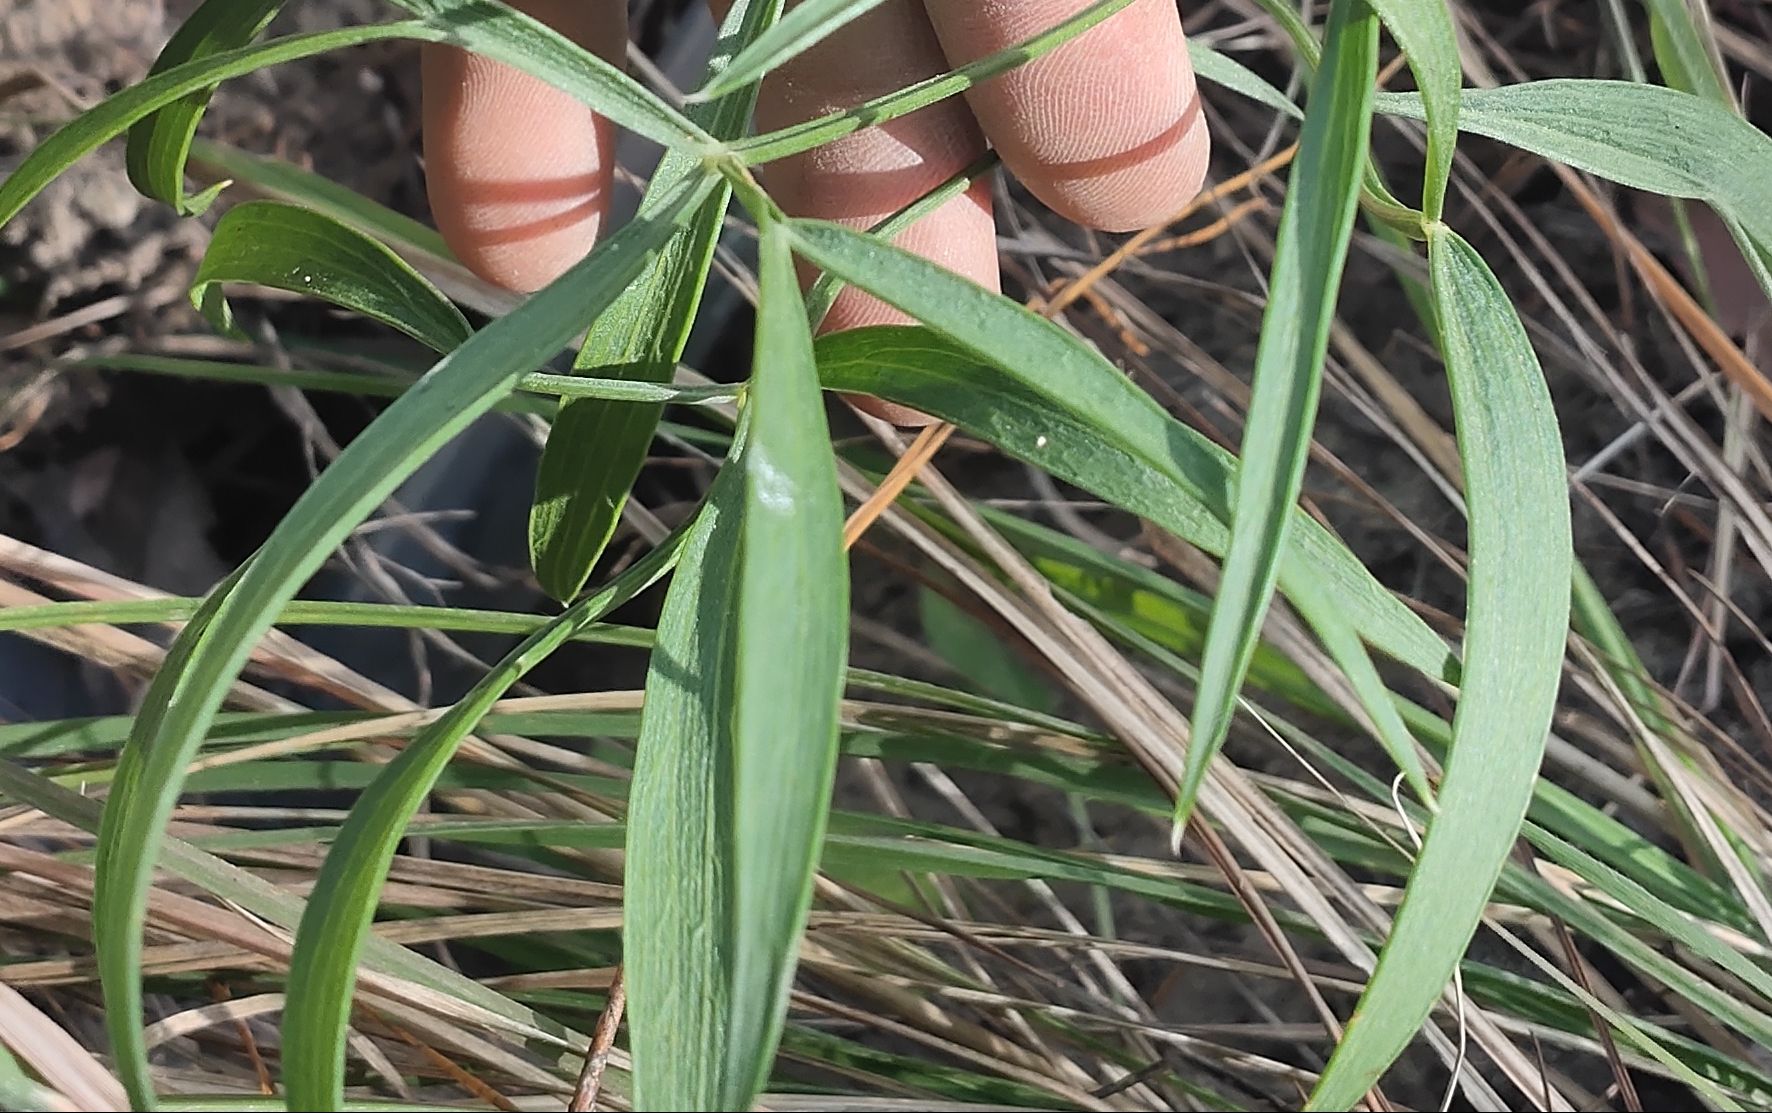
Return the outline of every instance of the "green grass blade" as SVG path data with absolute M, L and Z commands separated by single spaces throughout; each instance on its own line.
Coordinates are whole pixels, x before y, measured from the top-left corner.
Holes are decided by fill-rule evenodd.
M 1231 534 L 1205 643 L 1184 774 L 1177 799 L 1175 823 L 1185 823 L 1208 766 L 1227 735 L 1241 685 L 1277 580 L 1287 528 L 1292 520 L 1309 451 L 1329 333 L 1356 212 L 1371 121 L 1371 99 L 1376 71 L 1378 22 L 1363 0 L 1339 0 L 1331 6 L 1326 48 L 1313 83 L 1298 154 L 1280 224 L 1237 479 Z
M 1547 388 L 1525 332 L 1503 290 L 1479 255 L 1442 224 L 1429 228 L 1430 266 L 1468 491 L 1470 564 L 1463 682 L 1439 801 L 1392 930 L 1367 989 L 1307 1107 L 1314 1109 L 1350 1108 L 1403 1050 L 1438 999 L 1484 911 L 1490 890 L 1506 862 L 1531 796 L 1558 691 L 1573 577 L 1571 529 L 1561 442 Z
M 1605 865 L 1580 847 L 1567 842 L 1541 828 L 1529 827 L 1526 834 L 1536 849 L 1629 909 L 1633 915 L 1653 925 L 1667 938 L 1681 941 L 1681 945 L 1733 975 L 1759 995 L 1761 1003 L 1772 1003 L 1772 975 L 1702 928 L 1697 929 L 1693 919 L 1629 878 Z M 1713 1014 L 1724 1018 L 1763 1044 L 1772 1043 L 1772 1020 L 1762 1012 L 1748 1012 L 1748 1002 L 1729 999 L 1738 996 L 1707 987 L 1705 993 L 1694 993 L 1684 985 L 1691 977 L 1670 977 L 1665 969 L 1654 972 Z M 1591 932 L 1601 942 L 1613 932 Z M 1547 885 L 1562 900 L 1574 899 Z
M 439 290 L 385 245 L 320 213 L 274 201 L 252 201 L 231 208 L 218 223 L 192 284 L 191 299 L 221 333 L 236 334 L 233 317 L 220 283 L 243 282 L 317 297 L 395 327 L 439 352 L 449 352 L 466 341 L 472 331 L 465 317 Z
M 360 796 L 321 867 L 296 936 L 289 974 L 283 1025 L 283 1082 L 288 1099 L 299 1109 L 332 1109 L 343 1100 L 346 1043 L 358 959 L 372 924 L 389 867 L 410 822 L 462 742 L 512 686 L 574 636 L 657 581 L 675 564 L 684 535 L 680 530 L 617 578 L 528 637 L 431 726 L 420 732 Z
M 582 588 L 617 527 L 627 496 L 640 472 L 662 414 L 662 408 L 586 400 L 563 405 L 553 425 L 539 465 L 529 525 L 530 560 L 543 589 L 559 600 L 571 599 Z M 628 375 L 641 382 L 668 382 L 687 342 L 729 204 L 730 188 L 722 181 L 687 226 L 679 229 L 642 278 L 631 286 L 590 331 L 574 365 L 581 370 L 623 367 Z M 708 69 L 719 74 L 733 53 L 773 23 L 780 13 L 782 0 L 745 0 L 730 9 Z M 720 140 L 743 135 L 754 107 L 755 89 L 746 89 L 716 102 L 691 107 L 690 118 Z M 667 151 L 649 182 L 641 212 L 662 201 L 687 176 L 699 170 L 699 158 L 680 151 Z
M 695 96 L 695 100 L 709 100 L 729 94 L 745 86 L 760 82 L 764 75 L 823 39 L 845 24 L 858 18 L 879 5 L 883 0 L 805 0 L 773 27 L 750 43 L 732 59 L 731 64 L 715 74 Z
M 530 613 L 450 607 L 334 601 L 292 601 L 282 607 L 274 623 L 281 627 L 375 627 L 515 635 L 528 635 L 550 620 Z M 30 607 L 0 608 L 0 632 L 60 627 L 98 623 L 123 625 L 188 621 L 199 609 L 202 599 L 166 597 L 145 599 L 59 602 Z M 650 632 L 633 627 L 606 625 L 580 632 L 580 640 L 646 647 L 650 645 Z M 34 724 L 0 724 L 0 739 L 16 731 L 29 731 Z
M 732 465 L 743 481 L 736 497 L 713 507 L 696 540 L 667 602 L 651 667 L 631 796 L 625 941 L 636 1108 L 748 1109 L 768 1077 L 781 1027 L 830 801 L 847 630 L 847 571 L 841 549 L 841 507 L 807 324 L 783 229 L 768 224 L 761 247 L 761 295 L 755 368 L 744 443 Z
M 365 429 L 307 491 L 233 582 L 213 593 L 211 620 L 186 627 L 157 674 L 121 760 L 100 838 L 94 916 L 110 1029 L 133 1101 L 152 1103 L 140 1033 L 140 924 L 167 818 L 178 796 L 186 764 L 259 636 L 341 540 L 430 456 L 508 392 L 522 373 L 556 352 L 590 316 L 607 306 L 669 234 L 678 213 L 705 195 L 706 181 L 653 218 L 637 220 L 516 311 L 478 332 Z
M 1125 8 L 1132 0 L 1099 0 L 1055 26 L 1016 45 L 994 53 L 951 72 L 925 80 L 854 107 L 728 145 L 748 165 L 761 164 L 820 146 L 844 135 L 902 116 L 959 93 L 1060 47 Z
M 196 215 L 207 209 L 221 189 L 220 184 L 192 198 L 184 193 L 184 172 L 194 136 L 214 88 L 204 88 L 179 99 L 131 127 L 126 150 L 126 169 L 133 184 L 145 195 L 173 206 L 182 215 Z M 284 0 L 207 0 L 176 29 L 148 71 L 150 77 L 182 64 L 248 45 L 261 33 L 282 7 Z
M 1462 64 L 1450 6 L 1443 0 L 1367 0 L 1406 55 L 1420 91 L 1428 123 L 1426 163 L 1422 203 L 1423 214 L 1429 222 L 1440 220 L 1455 152 L 1458 129 L 1459 96 L 1462 85 Z
M 1632 188 L 1674 197 L 1703 200 L 1742 224 L 1757 244 L 1772 249 L 1772 138 L 1723 106 L 1689 93 L 1626 81 L 1575 79 L 1550 79 L 1463 93 L 1460 115 L 1460 130 L 1486 136 Z M 1377 105 L 1381 111 L 1421 119 L 1425 112 L 1417 93 L 1380 94 Z
M 801 252 L 954 339 L 916 328 L 876 328 L 823 336 L 818 343 L 821 373 L 828 389 L 880 396 L 952 422 L 1022 460 L 1163 526 L 1215 555 L 1224 552 L 1235 458 L 1169 415 L 1094 351 L 1050 322 L 914 256 L 837 226 L 798 221 L 795 226 Z M 1363 639 L 1387 654 L 1431 676 L 1453 679 L 1457 669 L 1444 644 L 1415 614 L 1379 585 L 1346 547 L 1300 510 L 1281 571 L 1282 590 L 1294 576 L 1313 576 L 1338 598 Z

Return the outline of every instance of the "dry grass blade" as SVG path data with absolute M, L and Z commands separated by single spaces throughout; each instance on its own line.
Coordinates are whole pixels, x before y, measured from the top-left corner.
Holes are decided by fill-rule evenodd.
M 94 1112 L 123 1109 L 126 1100 L 120 1085 L 105 1067 L 72 1036 L 43 1013 L 12 986 L 0 982 L 0 1044 L 10 1050 L 55 1088 L 66 1103 L 65 1109 Z

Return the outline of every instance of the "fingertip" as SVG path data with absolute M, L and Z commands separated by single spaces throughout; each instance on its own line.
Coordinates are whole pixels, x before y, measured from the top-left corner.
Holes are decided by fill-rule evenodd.
M 1106 231 L 1129 231 L 1163 221 L 1184 206 L 1204 181 L 1211 145 L 1177 7 L 1173 0 L 1136 0 L 1126 8 L 1059 49 L 968 91 L 969 102 L 1005 164 L 1035 196 L 1068 220 Z M 1017 44 L 1083 11 L 1091 0 L 998 0 L 972 5 L 930 4 L 931 16 L 952 64 L 960 65 Z
M 555 279 L 592 249 L 606 214 L 613 185 L 614 129 L 577 100 L 520 70 L 450 46 L 427 45 L 422 60 L 424 143 L 427 189 L 436 223 L 448 246 L 464 264 L 485 280 L 518 292 L 533 292 Z M 625 40 L 625 15 L 618 6 L 532 0 L 520 6 L 574 39 L 608 56 L 619 57 Z
M 1208 170 L 1211 150 L 1210 133 L 1196 95 L 1191 103 L 1195 106 L 1142 156 L 1095 174 L 1069 178 L 1031 173 L 1029 187 L 1049 207 L 1070 221 L 1104 232 L 1134 232 L 1169 220 L 1200 192 Z

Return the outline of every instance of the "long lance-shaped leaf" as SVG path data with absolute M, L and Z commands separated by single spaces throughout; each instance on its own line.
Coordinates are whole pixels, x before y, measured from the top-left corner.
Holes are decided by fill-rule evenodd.
M 336 1109 L 343 1100 L 345 1057 L 356 969 L 394 854 L 411 821 L 463 741 L 511 686 L 583 630 L 657 581 L 675 564 L 684 535 L 680 530 L 610 584 L 573 606 L 524 640 L 437 721 L 416 736 L 358 798 L 321 867 L 296 936 L 290 967 L 282 1030 L 284 1088 L 291 1106 L 304 1109 Z
M 841 505 L 813 359 L 812 343 L 783 230 L 769 221 L 761 246 L 761 298 L 752 391 L 734 464 L 743 486 L 710 503 L 667 599 L 650 668 L 630 802 L 624 941 L 636 1107 L 703 1110 L 748 1109 L 768 1077 L 780 1032 L 828 810 L 837 749 L 838 706 L 846 651 L 847 573 L 841 549 Z
M 586 400 L 565 404 L 554 421 L 539 465 L 529 527 L 530 561 L 543 588 L 557 599 L 568 600 L 580 590 L 615 532 L 626 498 L 642 468 L 663 408 Z M 677 232 L 658 258 L 590 330 L 574 366 L 583 371 L 621 367 L 627 375 L 643 382 L 668 382 L 687 343 L 730 200 L 730 188 L 722 181 L 692 220 Z M 731 54 L 772 23 L 781 10 L 781 0 L 742 0 L 731 8 L 709 65 L 710 72 L 720 73 Z M 751 86 L 711 104 L 692 106 L 691 119 L 721 140 L 737 137 L 748 125 L 757 91 Z M 667 150 L 650 182 L 640 211 L 647 211 L 701 165 L 694 155 Z
M 1314 79 L 1301 142 L 1278 232 L 1268 305 L 1264 315 L 1239 466 L 1231 534 L 1204 648 L 1186 763 L 1176 802 L 1176 825 L 1185 823 L 1209 764 L 1228 733 L 1237 697 L 1279 574 L 1282 553 L 1308 457 L 1329 334 L 1357 206 L 1369 131 L 1379 23 L 1363 0 L 1338 0 L 1332 5 L 1323 59 Z
M 219 284 L 230 282 L 250 283 L 320 298 L 395 327 L 443 354 L 465 342 L 472 331 L 465 317 L 439 290 L 386 246 L 316 211 L 272 201 L 253 201 L 231 208 L 219 221 L 192 283 L 191 298 L 219 331 L 235 333 L 232 312 Z
M 818 340 L 820 373 L 828 389 L 880 396 L 955 423 L 1013 456 L 1151 521 L 1216 555 L 1224 552 L 1235 458 L 1171 417 L 1090 348 L 1044 319 L 916 257 L 836 226 L 796 223 L 801 250 L 856 284 L 953 334 L 990 337 L 978 349 L 924 328 L 880 327 L 833 334 Z M 1378 584 L 1352 553 L 1319 524 L 1298 510 L 1282 568 L 1282 588 L 1294 578 L 1314 578 L 1368 643 L 1427 675 L 1453 680 L 1457 672 L 1444 643 L 1412 612 Z
M 515 312 L 485 328 L 438 364 L 356 438 L 308 490 L 232 582 L 215 591 L 208 622 L 194 622 L 182 633 L 153 684 L 119 764 L 98 847 L 94 922 L 114 1054 L 134 1104 L 152 1108 L 154 1098 L 141 1031 L 141 928 L 152 870 L 189 759 L 259 637 L 338 543 L 427 459 L 513 388 L 521 375 L 558 351 L 589 316 L 606 307 L 664 241 L 683 210 L 705 196 L 708 182 L 687 183 L 678 202 L 632 224 Z
M 1441 995 L 1485 909 L 1491 888 L 1507 860 L 1532 793 L 1559 688 L 1573 577 L 1572 539 L 1562 446 L 1553 407 L 1530 342 L 1504 291 L 1477 252 L 1442 224 L 1429 226 L 1429 260 L 1467 486 L 1470 561 L 1463 679 L 1439 802 L 1378 965 L 1306 1108 L 1330 1110 L 1351 1107 L 1403 1050 Z
M 183 215 L 196 215 L 206 210 L 226 183 L 219 183 L 195 197 L 184 194 L 183 172 L 199 124 L 214 89 L 206 88 L 190 94 L 131 127 L 126 152 L 127 171 L 134 186 L 146 196 L 170 204 Z M 177 28 L 150 68 L 149 77 L 176 66 L 247 45 L 259 35 L 282 7 L 284 0 L 207 0 Z

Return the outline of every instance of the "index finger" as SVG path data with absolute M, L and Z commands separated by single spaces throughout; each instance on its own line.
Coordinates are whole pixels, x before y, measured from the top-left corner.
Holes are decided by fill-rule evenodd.
M 1042 201 L 1069 220 L 1105 230 L 1128 231 L 1158 223 L 1184 205 L 1200 188 L 1207 166 L 1209 142 L 1176 0 L 1135 0 L 1129 6 L 1053 52 L 969 90 L 969 103 L 1006 166 Z M 951 63 L 958 66 L 1020 43 L 1086 9 L 1093 0 L 979 0 L 969 3 L 927 0 L 925 6 Z

